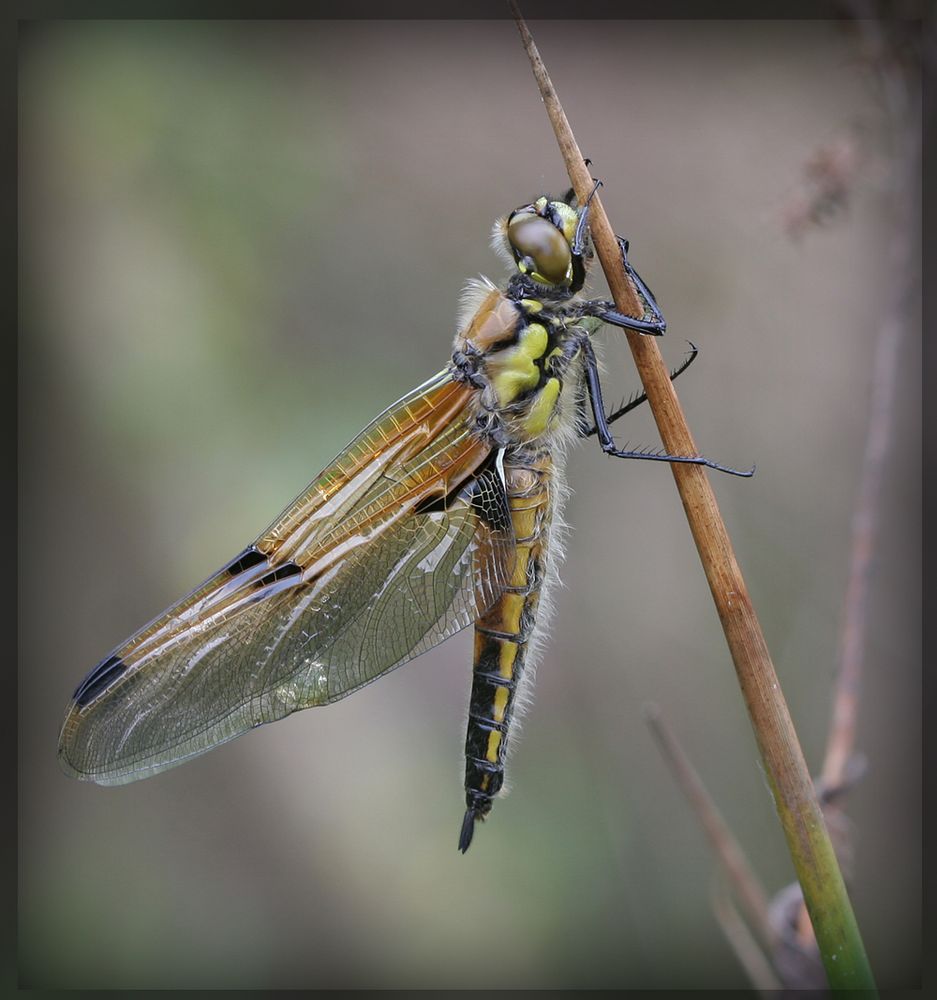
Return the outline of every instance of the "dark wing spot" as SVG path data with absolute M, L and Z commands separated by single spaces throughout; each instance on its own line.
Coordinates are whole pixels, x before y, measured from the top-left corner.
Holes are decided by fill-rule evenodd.
M 513 527 L 507 495 L 500 474 L 495 467 L 496 453 L 493 452 L 491 462 L 486 468 L 484 474 L 477 476 L 471 486 L 471 502 L 483 523 L 491 530 L 513 536 Z
M 449 509 L 458 491 L 457 490 L 447 495 L 431 495 L 424 498 L 415 505 L 413 511 L 415 515 L 419 515 L 435 513 L 442 513 Z
M 249 546 L 239 555 L 232 560 L 225 568 L 231 577 L 237 576 L 243 572 L 267 561 L 267 557 L 253 546 Z
M 253 585 L 256 589 L 261 589 L 282 581 L 300 577 L 302 576 L 302 568 L 293 562 L 287 562 L 258 578 Z
M 73 697 L 78 706 L 84 707 L 93 700 L 125 672 L 127 666 L 122 659 L 115 655 L 111 655 L 100 663 L 88 674 L 75 691 Z

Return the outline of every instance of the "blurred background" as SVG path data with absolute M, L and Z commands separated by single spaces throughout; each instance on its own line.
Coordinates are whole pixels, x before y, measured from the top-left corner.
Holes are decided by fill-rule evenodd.
M 569 548 L 531 707 L 509 763 L 510 786 L 464 858 L 456 854 L 472 639 L 465 633 L 339 704 L 294 716 L 148 781 L 110 790 L 67 780 L 55 761 L 62 712 L 78 680 L 111 648 L 245 546 L 378 411 L 447 363 L 463 280 L 503 272 L 487 243 L 493 218 L 545 191 L 560 194 L 569 183 L 512 22 L 50 22 L 24 27 L 20 44 L 20 410 L 19 937 L 21 985 L 45 987 L 744 987 L 747 981 L 710 911 L 714 859 L 641 716 L 652 700 L 675 730 L 771 894 L 794 878 L 717 616 L 667 467 L 607 460 L 592 443 L 570 455 Z M 884 247 L 892 227 L 882 113 L 850 37 L 828 23 L 534 22 L 534 33 L 612 219 L 666 314 L 665 358 L 677 365 L 692 338 L 702 354 L 677 387 L 701 450 L 726 464 L 759 466 L 755 479 L 712 478 L 812 771 L 822 763 L 869 401 L 872 348 L 882 316 Z M 918 977 L 921 890 L 920 339 L 905 339 L 873 572 L 858 744 L 870 769 L 849 800 L 856 854 L 852 896 L 880 987 L 913 985 Z M 803 225 L 805 163 L 843 138 L 859 136 L 850 199 L 823 226 Z M 605 333 L 608 395 L 627 394 L 639 384 L 622 337 Z M 639 411 L 617 426 L 621 443 L 656 445 L 650 414 Z

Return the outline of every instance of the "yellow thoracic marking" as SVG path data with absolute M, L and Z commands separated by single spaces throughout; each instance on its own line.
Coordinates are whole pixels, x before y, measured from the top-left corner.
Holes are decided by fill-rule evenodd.
M 545 353 L 548 341 L 548 334 L 546 329 L 541 323 L 530 323 L 523 331 L 519 337 L 518 346 L 526 356 L 533 360 L 541 358 Z
M 500 352 L 489 357 L 488 364 L 494 387 L 501 405 L 506 406 L 524 392 L 536 387 L 540 380 L 540 370 L 534 362 L 544 356 L 548 342 L 548 334 L 545 327 L 538 323 L 531 323 L 522 331 L 515 346 Z
M 521 305 L 530 313 L 539 313 L 544 307 L 541 301 L 534 299 L 521 299 Z
M 550 378 L 544 385 L 525 417 L 523 426 L 526 433 L 533 437 L 543 434 L 546 430 L 551 418 L 554 414 L 560 390 L 560 381 L 556 378 Z

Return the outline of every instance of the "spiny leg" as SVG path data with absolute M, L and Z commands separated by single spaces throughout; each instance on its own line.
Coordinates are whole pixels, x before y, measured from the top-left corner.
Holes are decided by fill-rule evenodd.
M 623 265 L 644 305 L 653 318 L 650 322 L 643 319 L 637 319 L 618 312 L 610 302 L 595 302 L 590 304 L 601 308 L 603 311 L 591 313 L 611 324 L 632 329 L 644 334 L 661 335 L 666 331 L 666 322 L 652 292 L 628 260 L 629 241 L 616 236 Z M 571 247 L 574 255 L 582 256 L 585 249 L 585 235 L 588 225 L 590 205 L 598 190 L 604 183 L 593 176 L 594 185 L 580 213 Z M 575 189 L 570 189 L 566 197 L 568 202 Z M 591 160 L 585 157 L 584 162 L 587 167 L 591 165 Z
M 599 187 L 603 186 L 603 182 L 593 177 L 594 185 L 580 213 L 571 247 L 573 254 L 582 256 L 585 248 L 585 234 L 588 224 L 588 219 L 591 201 L 594 197 Z M 586 160 L 586 165 L 589 165 L 591 161 Z
M 596 426 L 596 432 L 603 451 L 614 457 L 701 465 L 715 470 L 742 477 L 749 477 L 754 474 L 755 468 L 745 471 L 727 467 L 701 456 L 678 456 L 663 452 L 622 450 L 617 448 L 611 433 L 605 411 L 595 353 L 588 335 L 584 333 L 577 341 L 582 352 L 588 391 Z
M 648 400 L 645 391 L 633 396 L 627 403 L 623 403 L 620 407 L 611 413 L 607 414 L 606 419 L 609 425 Z M 690 351 L 684 361 L 677 367 L 670 371 L 670 378 L 672 382 L 691 365 L 699 353 L 698 348 L 689 340 Z M 593 423 L 590 428 L 585 422 L 585 413 L 579 430 L 580 437 L 588 437 L 596 434 L 598 430 L 597 425 Z
M 645 314 L 650 313 L 652 320 L 630 317 L 614 309 L 614 303 L 598 300 L 583 305 L 596 311 L 587 312 L 611 324 L 631 329 L 646 335 L 662 335 L 666 329 L 666 322 L 652 292 L 628 260 L 629 241 L 616 236 L 624 268 L 645 308 Z M 571 247 L 574 255 L 582 256 L 585 250 L 585 241 L 591 202 L 603 182 L 593 177 L 594 185 L 580 213 Z M 591 162 L 586 160 L 587 166 Z
M 584 242 L 583 234 L 584 230 L 584 226 L 581 216 L 576 229 L 576 238 L 573 244 L 574 252 L 581 253 Z M 575 202 L 579 201 L 574 187 L 569 187 L 560 200 L 571 207 L 575 207 Z M 603 182 L 593 177 L 593 188 L 586 200 L 584 208 L 588 208 L 599 187 L 603 186 Z M 583 161 L 587 167 L 591 166 L 591 161 L 587 158 Z
M 617 310 L 612 302 L 601 300 L 583 302 L 583 310 L 585 314 L 594 316 L 612 325 L 630 329 L 643 334 L 658 336 L 666 331 L 666 322 L 651 290 L 631 264 L 627 255 L 629 247 L 628 240 L 616 236 L 623 265 L 644 307 L 645 313 L 651 316 L 652 320 L 638 319 L 625 315 Z M 579 231 L 577 226 L 577 240 Z
M 630 245 L 627 239 L 616 236 L 624 266 L 629 275 L 635 284 L 641 296 L 649 307 L 652 314 L 661 322 L 661 332 L 667 328 L 654 294 L 630 263 L 627 255 Z

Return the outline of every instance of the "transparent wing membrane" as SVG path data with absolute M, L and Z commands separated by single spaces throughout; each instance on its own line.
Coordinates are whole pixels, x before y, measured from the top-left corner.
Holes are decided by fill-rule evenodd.
M 467 626 L 496 601 L 513 572 L 514 544 L 502 478 L 488 451 L 466 430 L 465 389 L 442 374 L 396 404 L 374 422 L 258 540 L 219 572 L 120 647 L 88 675 L 76 691 L 62 731 L 59 756 L 71 774 L 104 784 L 119 784 L 153 774 L 293 711 L 338 700 Z

